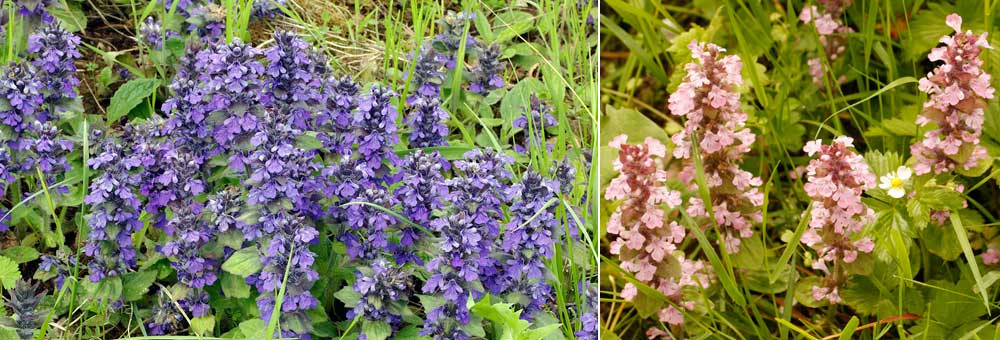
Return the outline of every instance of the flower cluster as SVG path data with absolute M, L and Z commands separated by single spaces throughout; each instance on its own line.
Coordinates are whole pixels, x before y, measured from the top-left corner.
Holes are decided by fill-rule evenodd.
M 253 18 L 258 19 L 272 19 L 282 13 L 281 8 L 287 6 L 286 0 L 263 0 L 259 1 L 254 1 L 252 11 Z
M 401 182 L 407 184 L 398 188 L 395 192 L 396 198 L 402 206 L 402 212 L 410 221 L 419 225 L 425 225 L 432 220 L 434 211 L 443 209 L 445 205 L 444 198 L 448 196 L 448 187 L 445 182 L 444 173 L 450 169 L 450 163 L 436 151 L 427 153 L 422 150 L 417 150 L 403 160 L 400 166 Z M 412 247 L 420 240 L 420 235 L 414 227 L 405 227 L 400 234 L 400 246 L 405 247 Z M 421 263 L 420 258 L 413 258 L 415 263 Z
M 162 49 L 164 38 L 163 30 L 160 21 L 151 16 L 145 19 L 140 25 L 138 29 L 138 40 L 153 49 L 156 50 Z
M 31 32 L 37 27 L 43 24 L 49 24 L 53 22 L 55 18 L 51 14 L 48 9 L 56 0 L 29 0 L 27 1 L 17 1 L 13 3 L 25 24 L 26 31 Z
M 512 124 L 515 128 L 522 129 L 526 135 L 522 143 L 515 145 L 515 151 L 521 153 L 525 153 L 534 148 L 541 150 L 551 151 L 552 145 L 545 142 L 545 130 L 558 124 L 556 118 L 551 114 L 552 108 L 534 94 L 530 96 L 530 110 L 526 114 L 515 119 Z
M 184 56 L 180 58 L 175 75 L 169 87 L 173 95 L 164 102 L 161 109 L 166 115 L 164 134 L 170 135 L 174 142 L 187 147 L 190 151 L 195 152 L 201 162 L 219 152 L 219 147 L 211 133 L 214 126 L 206 121 L 208 113 L 207 106 L 204 102 L 206 90 L 201 83 L 200 75 L 205 71 L 204 64 L 201 60 L 207 56 L 202 53 L 202 45 L 194 44 L 189 44 Z
M 396 95 L 391 89 L 374 84 L 367 95 L 361 97 L 354 118 L 354 125 L 365 133 L 357 138 L 357 151 L 360 155 L 359 163 L 366 177 L 378 180 L 385 179 L 388 174 L 390 166 L 398 164 L 399 160 L 393 150 L 394 145 L 399 143 L 398 129 L 396 122 L 398 114 L 395 107 L 391 101 Z
M 187 30 L 199 37 L 203 41 L 213 43 L 218 42 L 222 40 L 225 32 L 226 12 L 224 7 L 213 2 L 207 1 L 203 3 L 194 3 L 186 7 L 187 20 L 188 26 Z
M 486 48 L 480 49 L 477 60 L 478 64 L 471 71 L 471 83 L 468 85 L 469 91 L 479 94 L 485 94 L 496 89 L 503 88 L 505 84 L 501 75 L 503 71 L 503 65 L 500 60 L 501 50 L 499 45 L 494 44 Z
M 957 165 L 967 170 L 978 167 L 981 160 L 988 158 L 986 149 L 979 145 L 987 100 L 993 98 L 995 89 L 991 86 L 991 76 L 982 69 L 983 61 L 980 57 L 983 48 L 992 48 L 987 42 L 987 32 L 977 36 L 971 31 L 961 31 L 962 18 L 956 14 L 950 14 L 946 20 L 947 24 L 957 32 L 953 35 L 945 36 L 939 40 L 946 45 L 935 48 L 928 54 L 931 62 L 945 62 L 919 81 L 919 89 L 930 96 L 916 122 L 922 126 L 932 122 L 937 128 L 925 133 L 923 140 L 911 145 L 911 152 L 916 160 L 914 171 L 919 175 L 933 172 L 937 174 L 954 170 Z
M 160 247 L 160 251 L 165 255 L 172 258 L 171 264 L 177 272 L 178 281 L 192 288 L 203 288 L 212 284 L 217 280 L 217 272 L 218 260 L 205 257 L 201 252 L 201 248 L 212 240 L 216 229 L 205 221 L 201 215 L 203 207 L 199 204 L 193 203 L 180 209 L 174 213 L 174 217 L 169 220 L 167 227 L 167 234 L 173 238 Z
M 172 299 L 161 293 L 159 296 L 159 303 L 153 307 L 151 321 L 146 324 L 150 334 L 155 335 L 163 335 L 170 334 L 183 328 L 184 316 Z
M 408 122 L 411 129 L 409 140 L 412 147 L 424 147 L 447 146 L 448 127 L 444 122 L 451 117 L 440 105 L 440 87 L 445 75 L 441 71 L 441 62 L 437 59 L 438 53 L 432 48 L 425 45 L 415 57 L 413 74 L 410 80 L 414 89 L 412 94 L 407 97 L 407 103 L 411 108 L 411 112 L 408 118 Z
M 832 63 L 842 57 L 846 50 L 847 35 L 855 30 L 843 24 L 840 18 L 846 7 L 850 6 L 853 0 L 821 0 L 822 10 L 815 6 L 807 6 L 800 12 L 799 19 L 806 24 L 812 23 L 816 28 L 828 62 Z M 812 58 L 807 61 L 810 68 L 809 73 L 812 77 L 815 84 L 822 85 L 825 69 L 820 58 Z
M 202 96 L 199 108 L 192 108 L 211 121 L 218 121 L 212 132 L 216 142 L 228 149 L 232 149 L 235 145 L 245 141 L 262 127 L 259 118 L 262 77 L 265 71 L 264 66 L 257 60 L 260 53 L 258 49 L 234 39 L 234 43 L 228 44 L 211 45 L 197 54 L 197 62 L 201 68 L 198 77 L 198 86 Z
M 92 213 L 88 221 L 90 229 L 87 242 L 83 249 L 85 254 L 92 258 L 89 267 L 91 281 L 97 282 L 106 277 L 117 276 L 136 266 L 136 250 L 132 242 L 132 234 L 142 229 L 143 224 L 139 217 L 143 206 L 137 193 L 142 180 L 141 174 L 137 173 L 142 164 L 145 154 L 132 151 L 141 148 L 148 142 L 142 139 L 149 134 L 144 126 L 127 125 L 120 141 L 116 141 L 109 136 L 97 136 L 103 138 L 98 156 L 90 159 L 87 165 L 97 173 L 90 186 L 90 192 L 83 201 L 90 206 Z
M 80 82 L 76 75 L 77 69 L 74 63 L 81 55 L 77 48 L 80 43 L 80 38 L 54 23 L 41 27 L 29 37 L 27 48 L 28 52 L 33 54 L 32 64 L 37 68 L 37 75 L 44 87 L 43 91 L 45 102 L 53 113 L 63 110 L 67 102 L 75 99 L 77 95 L 76 88 Z
M 346 209 L 346 221 L 352 232 L 344 234 L 341 239 L 347 248 L 348 255 L 353 259 L 371 261 L 384 256 L 384 250 L 390 250 L 396 252 L 402 251 L 394 244 L 390 244 L 390 235 L 391 229 L 400 223 L 396 218 L 380 209 L 361 204 L 351 204 Z M 393 207 L 398 203 L 385 186 L 377 185 L 367 185 L 353 198 L 352 202 L 357 203 L 363 202 L 383 207 Z
M 807 154 L 815 157 L 806 168 L 807 182 L 803 187 L 811 199 L 809 227 L 801 238 L 801 242 L 817 251 L 817 259 L 812 263 L 812 267 L 827 274 L 822 286 L 813 287 L 812 296 L 817 301 L 825 299 L 833 303 L 840 303 L 838 288 L 846 279 L 841 263 L 853 263 L 857 258 L 859 252 L 866 253 L 873 251 L 874 244 L 870 238 L 855 236 L 865 225 L 874 219 L 874 212 L 861 201 L 863 191 L 876 187 L 876 177 L 869 168 L 863 157 L 848 148 L 853 147 L 853 140 L 849 137 L 840 136 L 829 145 L 823 145 L 821 140 L 809 141 L 803 149 Z M 827 263 L 833 263 L 832 273 Z
M 66 278 L 72 275 L 70 271 L 77 266 L 76 257 L 61 249 L 58 249 L 55 256 L 45 255 L 40 256 L 41 262 L 39 265 L 39 269 L 44 272 L 55 273 L 54 281 L 56 289 L 62 289 L 64 283 Z
M 44 122 L 48 120 L 47 116 L 43 111 L 42 106 L 44 99 L 42 92 L 46 86 L 38 80 L 35 67 L 30 64 L 22 62 L 13 62 L 0 69 L 0 123 L 11 130 L 6 141 L 7 146 L 14 150 L 22 150 L 27 146 L 24 139 L 34 121 Z
M 624 200 L 612 214 L 607 224 L 607 234 L 616 236 L 610 246 L 610 253 L 619 256 L 622 268 L 635 274 L 636 279 L 663 293 L 674 302 L 688 309 L 693 309 L 694 301 L 685 301 L 681 289 L 686 286 L 707 288 L 711 279 L 702 262 L 683 258 L 679 248 L 686 236 L 684 228 L 675 221 L 665 224 L 666 217 L 663 205 L 673 210 L 682 204 L 680 193 L 668 189 L 665 185 L 667 173 L 658 167 L 666 152 L 665 146 L 649 136 L 642 145 L 626 145 L 627 135 L 621 135 L 614 138 L 608 146 L 619 150 L 619 156 L 613 163 L 614 169 L 620 173 L 606 188 L 604 198 L 610 201 Z M 671 304 L 660 311 L 660 320 L 672 324 L 684 323 L 680 312 Z M 627 284 L 620 294 L 627 300 L 633 300 L 638 293 L 634 285 Z M 680 272 L 671 273 L 671 266 L 679 266 Z M 674 275 L 661 275 L 668 272 Z
M 359 302 L 352 310 L 348 312 L 347 317 L 352 319 L 357 316 L 361 316 L 370 321 L 384 321 L 393 327 L 394 331 L 399 329 L 398 325 L 402 322 L 401 311 L 407 301 L 412 285 L 411 278 L 413 273 L 395 266 L 383 259 L 378 259 L 372 263 L 371 268 L 360 268 L 356 274 L 357 278 L 353 286 L 356 291 L 362 295 Z M 367 339 L 367 335 L 362 332 L 358 339 Z
M 475 19 L 475 14 L 466 12 L 450 12 L 443 18 L 437 22 L 442 29 L 441 33 L 435 36 L 433 43 L 435 47 L 444 52 L 437 57 L 444 64 L 447 69 L 455 69 L 457 66 L 457 54 L 464 40 L 466 51 L 471 51 L 473 47 L 477 46 L 478 42 L 471 34 L 466 34 L 467 26 L 471 26 L 471 21 Z
M 427 262 L 426 268 L 431 274 L 422 288 L 423 293 L 442 294 L 446 300 L 445 304 L 428 311 L 422 335 L 433 335 L 435 339 L 468 339 L 468 335 L 459 326 L 469 323 L 469 312 L 466 302 L 470 295 L 477 298 L 487 291 L 503 291 L 497 269 L 499 263 L 491 257 L 494 241 L 499 235 L 499 221 L 502 216 L 501 205 L 504 201 L 503 194 L 512 175 L 505 167 L 512 163 L 512 159 L 493 151 L 476 149 L 465 154 L 464 160 L 456 161 L 454 165 L 460 174 L 447 181 L 449 189 L 447 200 L 454 203 L 446 217 L 436 219 L 430 222 L 430 229 L 441 238 L 436 242 L 441 254 Z
M 530 169 L 523 174 L 521 182 L 516 183 L 507 188 L 504 195 L 513 201 L 509 209 L 510 218 L 502 238 L 502 249 L 511 256 L 502 263 L 504 277 L 500 279 L 505 292 L 523 295 L 524 317 L 531 317 L 534 312 L 541 310 L 544 305 L 551 302 L 552 287 L 545 283 L 546 265 L 542 262 L 553 257 L 553 244 L 561 223 L 556 217 L 557 199 L 560 185 L 557 181 L 545 178 Z
M 268 63 L 265 69 L 266 80 L 263 85 L 265 90 L 262 102 L 266 105 L 277 105 L 283 110 L 288 110 L 293 120 L 293 126 L 298 129 L 305 129 L 311 124 L 310 117 L 322 103 L 324 98 L 321 92 L 328 72 L 326 58 L 318 52 L 313 50 L 309 44 L 296 35 L 285 31 L 275 31 L 274 36 L 274 45 L 263 52 Z
M 580 291 L 584 292 L 584 298 L 583 305 L 579 312 L 579 319 L 581 326 L 574 334 L 578 340 L 597 340 L 598 330 L 600 323 L 598 312 L 599 304 L 598 293 L 596 287 L 589 282 L 579 284 Z
M 43 291 L 39 292 L 39 283 L 30 284 L 23 280 L 18 280 L 10 292 L 9 297 L 5 299 L 4 305 L 10 309 L 12 313 L 12 317 L 3 319 L 3 323 L 9 327 L 14 328 L 19 338 L 25 340 L 34 338 L 36 330 L 38 330 L 42 324 L 47 311 L 39 308 L 39 304 L 47 292 Z
M 692 150 L 699 150 L 711 198 L 711 202 L 704 202 L 699 198 L 691 198 L 687 210 L 692 217 L 709 217 L 706 204 L 711 204 L 712 217 L 722 230 L 721 241 L 730 253 L 739 252 L 740 238 L 749 238 L 752 234 L 751 224 L 763 220 L 760 209 L 763 202 L 763 195 L 758 188 L 762 183 L 761 179 L 740 168 L 743 156 L 748 153 L 756 137 L 745 125 L 747 114 L 741 109 L 738 89 L 743 83 L 741 76 L 742 62 L 736 55 L 723 56 L 721 47 L 694 41 L 688 45 L 695 60 L 685 66 L 687 74 L 675 93 L 669 97 L 669 108 L 672 114 L 686 118 L 683 130 L 672 136 L 675 147 L 673 157 L 687 160 L 679 176 L 685 183 L 693 183 L 697 171 L 692 156 Z
M 24 156 L 22 160 L 21 169 L 24 173 L 32 173 L 37 169 L 45 175 L 46 186 L 52 186 L 56 181 L 55 175 L 67 172 L 72 168 L 66 160 L 66 155 L 73 150 L 73 143 L 61 135 L 61 131 L 50 122 L 45 124 L 34 120 L 32 129 L 35 135 L 24 147 Z M 55 188 L 59 193 L 64 193 L 69 189 L 62 186 Z
M 352 147 L 356 138 L 353 112 L 358 106 L 358 100 L 357 96 L 360 91 L 359 87 L 348 75 L 341 78 L 332 78 L 327 81 L 325 87 L 325 104 L 316 119 L 316 125 L 319 132 L 317 136 L 325 148 L 336 154 L 346 158 L 352 155 Z
M 311 206 L 309 193 L 315 189 L 314 176 L 321 168 L 315 161 L 313 153 L 302 149 L 295 145 L 295 140 L 302 132 L 291 126 L 291 115 L 269 108 L 261 121 L 261 128 L 250 140 L 251 149 L 247 158 L 246 168 L 251 170 L 244 184 L 248 187 L 247 203 L 259 212 L 258 223 L 246 224 L 242 230 L 246 240 L 258 240 L 263 255 L 260 260 L 263 267 L 262 272 L 248 277 L 247 282 L 255 286 L 261 294 L 257 301 L 261 314 L 265 320 L 269 319 L 275 303 L 274 293 L 282 286 L 282 282 L 287 279 L 286 293 L 282 306 L 282 324 L 300 326 L 296 329 L 283 330 L 290 334 L 306 334 L 309 329 L 305 311 L 316 307 L 319 301 L 308 292 L 314 281 L 318 279 L 318 273 L 311 268 L 315 255 L 307 247 L 315 242 L 319 233 L 306 217 L 306 207 Z

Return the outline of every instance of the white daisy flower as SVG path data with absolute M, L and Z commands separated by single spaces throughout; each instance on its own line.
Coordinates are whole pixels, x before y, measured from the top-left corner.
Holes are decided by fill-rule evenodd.
M 905 166 L 900 166 L 895 172 L 891 172 L 881 177 L 880 180 L 879 188 L 886 190 L 889 195 L 894 198 L 902 198 L 906 193 L 905 187 L 912 175 L 912 170 Z

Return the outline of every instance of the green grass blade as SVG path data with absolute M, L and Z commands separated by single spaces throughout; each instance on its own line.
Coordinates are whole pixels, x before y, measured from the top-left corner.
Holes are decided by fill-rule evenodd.
M 950 215 L 950 221 L 955 231 L 962 249 L 977 285 L 979 293 L 983 301 L 985 307 L 989 310 L 989 299 L 987 295 L 986 288 L 987 288 L 984 282 L 975 256 L 973 252 L 967 235 L 967 231 L 962 223 L 961 218 L 957 212 L 952 212 Z

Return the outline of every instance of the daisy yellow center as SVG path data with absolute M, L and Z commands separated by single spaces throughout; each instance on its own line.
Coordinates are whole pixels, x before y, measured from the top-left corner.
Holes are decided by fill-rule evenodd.
M 896 177 L 893 177 L 891 181 L 891 187 L 895 188 L 899 188 L 902 187 L 904 182 L 900 178 Z

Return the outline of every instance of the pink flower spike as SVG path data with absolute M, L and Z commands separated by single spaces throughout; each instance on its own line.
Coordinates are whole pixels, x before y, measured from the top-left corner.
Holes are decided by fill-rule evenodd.
M 628 144 L 626 135 L 619 135 L 610 142 L 611 146 L 619 149 L 618 158 L 613 161 L 615 168 L 619 173 L 605 189 L 605 200 L 621 201 L 607 223 L 607 231 L 611 241 L 609 249 L 612 254 L 617 255 L 623 269 L 633 274 L 638 281 L 665 294 L 674 303 L 683 305 L 686 301 L 682 287 L 697 285 L 691 278 L 696 277 L 707 285 L 711 277 L 709 270 L 699 261 L 689 261 L 678 255 L 676 251 L 685 240 L 685 229 L 675 221 L 677 214 L 671 210 L 680 208 L 683 203 L 681 193 L 666 186 L 667 172 L 659 168 L 662 164 L 662 158 L 666 156 L 666 147 L 659 141 L 653 138 L 646 138 L 642 144 Z M 638 294 L 637 287 L 631 282 L 622 287 L 621 297 L 631 302 Z M 669 314 L 670 322 L 683 323 L 683 318 L 677 314 Z M 672 269 L 675 273 L 666 276 Z M 677 271 L 677 263 L 682 265 Z
M 807 165 L 807 182 L 804 186 L 805 191 L 813 201 L 811 205 L 809 229 L 803 234 L 801 241 L 816 251 L 818 259 L 813 262 L 813 268 L 827 273 L 827 262 L 840 263 L 853 263 L 857 258 L 859 252 L 866 253 L 873 251 L 874 243 L 867 237 L 852 241 L 857 238 L 854 234 L 862 230 L 864 225 L 874 219 L 874 212 L 865 206 L 861 199 L 862 192 L 876 187 L 876 177 L 869 168 L 863 157 L 850 149 L 853 145 L 853 139 L 843 136 L 837 138 L 829 145 L 822 145 L 819 140 L 808 143 L 806 147 L 808 153 L 815 158 Z M 832 304 L 840 301 L 837 289 L 847 279 L 843 277 L 826 277 L 821 287 L 813 287 L 813 295 L 816 300 L 828 299 Z
M 928 94 L 929 98 L 916 121 L 921 127 L 933 122 L 938 128 L 926 132 L 921 140 L 911 145 L 911 153 L 916 161 L 913 167 L 916 174 L 921 175 L 929 173 L 940 174 L 952 171 L 960 165 L 965 169 L 978 168 L 980 161 L 990 158 L 984 147 L 978 144 L 984 122 L 983 113 L 995 91 L 991 85 L 991 76 L 982 69 L 983 61 L 980 57 L 983 48 L 990 48 L 985 34 L 976 35 L 969 31 L 961 31 L 962 18 L 954 13 L 947 16 L 946 24 L 955 30 L 954 34 L 942 37 L 940 41 L 943 45 L 933 49 L 927 57 L 931 62 L 944 62 L 918 81 L 918 89 Z
M 697 172 L 691 155 L 696 142 L 702 159 L 713 159 L 704 168 L 708 187 L 722 190 L 711 190 L 711 203 L 692 200 L 686 210 L 701 223 L 710 224 L 710 220 L 705 219 L 704 205 L 711 204 L 717 208 L 715 217 L 723 232 L 719 237 L 734 252 L 739 250 L 740 238 L 751 237 L 751 228 L 747 227 L 748 221 L 757 221 L 756 212 L 760 210 L 763 200 L 758 188 L 763 183 L 761 179 L 739 169 L 745 155 L 752 149 L 755 136 L 746 126 L 747 115 L 741 108 L 740 93 L 738 88 L 744 83 L 740 72 L 743 66 L 741 59 L 735 55 L 723 55 L 724 49 L 714 44 L 692 42 L 689 46 L 695 61 L 685 65 L 686 75 L 676 92 L 670 95 L 668 107 L 673 115 L 684 117 L 684 129 L 671 137 L 676 147 L 673 152 L 674 157 L 685 161 L 678 177 L 695 189 L 693 178 Z M 729 204 L 728 208 L 717 209 L 722 203 Z M 700 136 L 700 140 L 694 140 L 693 136 Z

